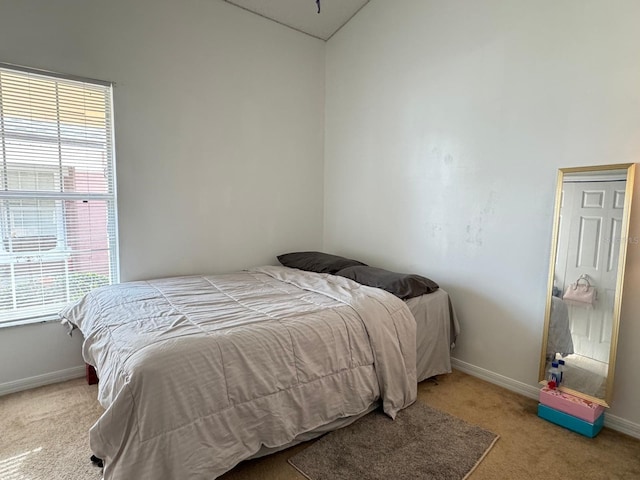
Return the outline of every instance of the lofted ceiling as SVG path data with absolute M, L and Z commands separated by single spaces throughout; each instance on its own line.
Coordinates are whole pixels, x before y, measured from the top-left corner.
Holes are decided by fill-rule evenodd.
M 304 33 L 323 40 L 327 40 L 355 15 L 359 10 L 367 4 L 370 0 L 320 0 L 321 9 L 319 14 L 316 0 L 223 0 L 229 3 Z

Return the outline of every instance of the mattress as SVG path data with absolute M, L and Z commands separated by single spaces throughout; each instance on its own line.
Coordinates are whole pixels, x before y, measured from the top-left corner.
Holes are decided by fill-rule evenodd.
M 106 410 L 90 432 L 90 444 L 94 453 L 105 461 L 104 479 L 152 478 L 156 480 L 215 478 L 241 461 L 267 449 L 278 449 L 308 434 L 366 413 L 377 401 L 391 418 L 415 400 L 417 392 L 416 361 L 416 322 L 407 304 L 383 290 L 362 286 L 345 278 L 279 267 L 267 267 L 225 275 L 183 277 L 120 284 L 95 290 L 61 313 L 64 321 L 80 329 L 84 336 L 83 357 L 96 368 L 99 378 L 99 400 Z
M 416 366 L 418 382 L 437 375 L 451 373 L 451 363 L 450 352 L 453 347 L 460 332 L 460 326 L 448 293 L 441 288 L 435 292 L 405 300 L 416 321 L 417 328 L 416 335 Z

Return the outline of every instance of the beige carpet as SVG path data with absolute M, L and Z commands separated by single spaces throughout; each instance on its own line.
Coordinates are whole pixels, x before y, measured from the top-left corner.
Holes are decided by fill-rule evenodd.
M 500 439 L 472 474 L 469 480 L 556 480 L 600 480 L 604 479 L 635 480 L 640 479 L 640 441 L 606 428 L 594 439 L 589 439 L 551 424 L 536 416 L 537 402 L 459 372 L 439 378 L 439 385 L 423 381 L 419 386 L 418 394 L 421 401 L 433 407 L 500 435 Z M 100 480 L 100 470 L 89 463 L 88 429 L 102 412 L 96 399 L 96 386 L 87 386 L 82 379 L 0 397 L 0 480 Z M 309 443 L 257 460 L 244 462 L 223 476 L 219 480 L 306 480 L 287 460 L 313 443 Z
M 462 480 L 472 471 L 493 445 L 499 436 L 481 428 L 467 423 L 418 401 L 413 405 L 399 413 L 394 422 L 380 410 L 369 414 L 348 427 L 327 434 L 308 448 L 292 457 L 289 462 L 310 480 L 374 480 L 383 479 L 406 480 Z
M 100 469 L 93 466 L 89 460 L 90 454 L 87 431 L 103 411 L 96 400 L 97 386 L 87 386 L 84 378 L 1 397 L 0 398 L 0 480 L 97 480 L 101 478 Z

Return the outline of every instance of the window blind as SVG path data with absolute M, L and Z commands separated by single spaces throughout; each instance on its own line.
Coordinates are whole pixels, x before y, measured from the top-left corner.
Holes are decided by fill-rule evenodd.
M 112 89 L 110 84 L 64 78 L 32 71 L 0 66 L 0 324 L 35 321 L 56 313 L 63 305 L 80 297 L 93 288 L 118 281 L 116 205 L 112 125 Z

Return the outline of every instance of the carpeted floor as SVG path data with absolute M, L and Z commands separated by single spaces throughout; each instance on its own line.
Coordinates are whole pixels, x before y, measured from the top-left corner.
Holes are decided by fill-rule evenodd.
M 100 469 L 94 467 L 89 461 L 88 430 L 103 411 L 97 401 L 97 387 L 87 385 L 84 378 L 0 397 L 0 480 L 100 480 Z
M 429 405 L 500 435 L 500 439 L 471 476 L 469 480 L 527 480 L 532 479 L 597 480 L 608 479 L 635 480 L 640 478 L 640 441 L 605 428 L 595 439 L 589 439 L 556 426 L 538 418 L 536 414 L 537 402 L 459 372 L 439 378 L 438 384 L 427 381 L 419 384 L 419 400 Z M 100 470 L 89 463 L 88 430 L 102 410 L 95 400 L 97 387 L 85 385 L 83 378 L 72 381 L 0 397 L 0 480 L 100 480 Z M 220 480 L 306 480 L 286 460 L 310 445 L 304 444 L 261 459 L 245 462 L 223 476 Z

